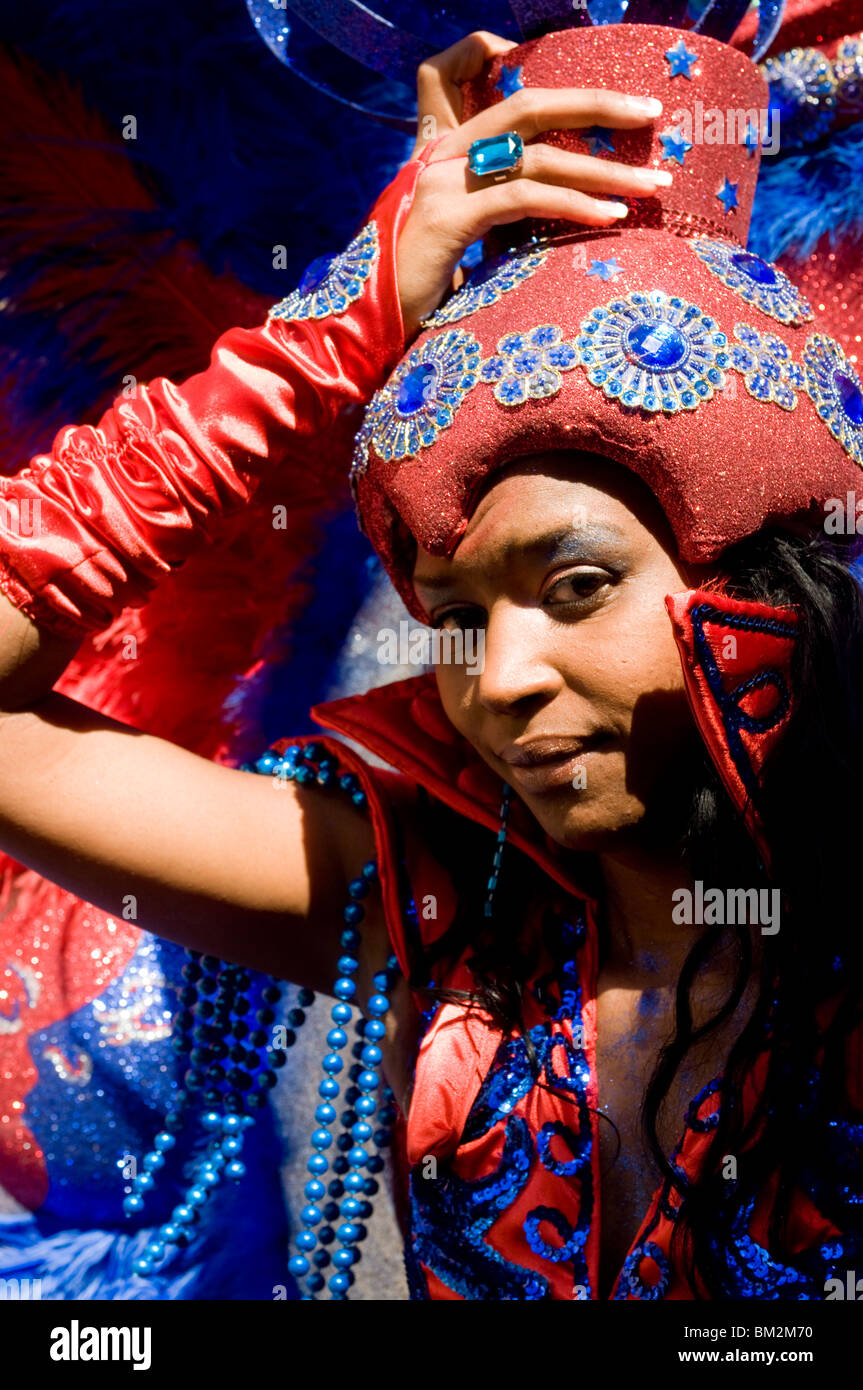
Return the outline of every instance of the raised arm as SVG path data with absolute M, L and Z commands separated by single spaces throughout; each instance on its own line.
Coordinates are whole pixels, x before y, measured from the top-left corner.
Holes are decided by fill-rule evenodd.
M 65 657 L 62 641 L 42 634 L 0 595 L 0 629 L 4 657 L 14 645 L 20 658 L 13 675 L 3 683 L 5 709 L 0 714 L 0 843 L 11 856 L 119 918 L 132 898 L 136 923 L 183 944 L 320 989 L 330 987 L 347 884 L 375 852 L 369 817 L 341 796 L 215 765 L 168 742 L 125 728 L 58 694 L 32 699 L 21 709 L 8 708 Z
M 69 427 L 58 433 L 51 452 L 0 485 L 0 663 L 0 846 L 17 859 L 109 912 L 121 914 L 124 898 L 135 897 L 139 923 L 191 947 L 240 961 L 318 988 L 329 985 L 347 884 L 374 850 L 371 826 L 351 804 L 290 784 L 276 795 L 268 779 L 212 765 L 164 742 L 117 725 L 50 691 L 83 634 L 107 624 L 124 605 L 142 602 L 161 574 L 179 564 L 206 537 L 212 517 L 242 505 L 265 473 L 282 465 L 297 434 L 312 435 L 347 401 L 364 399 L 382 382 L 424 314 L 436 307 L 466 246 L 493 225 L 528 215 L 603 224 L 617 220 L 614 208 L 591 195 L 604 190 L 644 196 L 654 175 L 535 144 L 526 151 L 524 177 L 493 186 L 472 185 L 463 157 L 472 138 L 517 129 L 528 138 L 557 125 L 641 125 L 650 115 L 613 92 L 520 92 L 460 127 L 456 76 L 469 76 L 504 41 L 474 35 L 420 71 L 420 111 L 434 114 L 439 139 L 421 147 L 378 201 L 338 276 L 276 308 L 259 329 L 233 329 L 216 342 L 209 368 L 179 386 L 162 378 L 117 401 L 95 426 Z

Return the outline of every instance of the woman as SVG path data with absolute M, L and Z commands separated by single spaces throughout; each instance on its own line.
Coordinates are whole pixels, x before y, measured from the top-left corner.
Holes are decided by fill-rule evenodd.
M 666 176 L 561 148 L 565 130 L 637 131 L 656 115 L 670 75 L 646 25 L 596 46 L 582 35 L 551 35 L 517 54 L 529 92 L 488 102 L 510 45 L 481 35 L 420 74 L 421 110 L 454 127 L 453 79 L 480 111 L 424 149 L 387 190 L 344 258 L 312 269 L 261 330 L 235 330 L 217 343 L 210 369 L 179 388 L 161 380 L 114 407 L 97 428 L 60 432 L 52 454 L 6 486 L 6 511 L 39 502 L 41 533 L 5 539 L 0 751 L 3 849 L 110 912 L 133 897 L 138 920 L 188 947 L 324 990 L 339 976 L 294 1272 L 310 1291 L 346 1295 L 361 1236 L 373 1116 L 380 1061 L 404 1115 L 411 1193 L 409 1271 L 418 1298 L 815 1297 L 860 1251 L 853 1173 L 861 1104 L 858 959 L 845 879 L 852 836 L 838 799 L 859 745 L 860 596 L 846 563 L 822 537 L 811 505 L 851 485 L 860 381 L 845 359 L 820 367 L 792 287 L 741 251 L 693 250 L 666 228 L 693 215 Z M 257 765 L 266 778 L 214 766 L 48 693 L 75 643 L 183 558 L 213 512 L 245 500 L 261 472 L 341 405 L 375 389 L 353 470 L 361 519 L 412 612 L 438 626 L 478 627 L 486 640 L 481 672 L 460 665 L 320 709 L 321 721 L 381 756 L 394 771 L 375 771 L 335 739 L 280 745 Z M 216 1138 L 209 1167 L 148 1254 L 158 1268 L 235 1159 L 242 1133 L 244 1024 L 225 1036 L 244 976 L 205 957 L 189 975 L 196 1035 L 187 1092 L 225 1095 L 201 1119 Z M 435 310 L 464 248 L 493 224 L 543 218 L 549 243 L 531 242 Z M 493 185 L 465 175 L 465 155 L 477 138 L 549 129 L 557 141 L 526 146 L 521 176 Z M 714 87 L 757 81 L 745 59 L 687 35 Z M 592 194 L 643 197 L 632 234 L 572 234 L 571 220 L 607 228 L 621 215 Z M 368 1015 L 349 1092 L 338 1081 L 355 992 Z M 641 104 L 614 92 L 611 74 L 641 54 Z M 806 445 L 790 477 L 758 442 L 766 438 Z M 755 340 L 718 331 L 745 292 Z M 133 1199 L 142 1201 L 174 1136 L 164 1129 Z M 596 90 L 548 90 L 559 72 L 596 74 Z M 349 1102 L 341 1158 L 330 1161 L 337 1098 Z M 733 916 L 716 908 L 741 892 L 766 912 Z M 678 273 L 715 314 L 659 285 Z M 756 430 L 756 460 L 728 452 L 742 430 Z M 828 394 L 844 400 L 848 420 L 827 419 Z M 726 369 L 747 388 L 725 397 Z M 627 273 L 620 300 L 604 281 Z M 801 767 L 815 783 L 799 805 Z

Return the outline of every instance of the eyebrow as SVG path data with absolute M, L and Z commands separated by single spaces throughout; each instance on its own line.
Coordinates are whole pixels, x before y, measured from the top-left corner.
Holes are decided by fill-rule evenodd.
M 625 533 L 621 527 L 610 522 L 571 529 L 558 526 L 553 529 L 534 537 L 528 542 L 510 542 L 504 548 L 501 560 L 502 564 L 509 564 L 515 559 L 548 564 L 562 561 L 595 558 L 595 547 L 625 540 Z M 452 588 L 455 582 L 449 575 L 429 576 L 414 575 L 414 585 L 430 591 L 442 591 Z

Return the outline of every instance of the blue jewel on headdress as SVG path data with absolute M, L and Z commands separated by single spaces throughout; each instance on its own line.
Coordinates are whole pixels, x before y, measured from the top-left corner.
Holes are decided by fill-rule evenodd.
M 716 194 L 717 198 L 722 204 L 726 214 L 739 206 L 737 193 L 738 183 L 731 183 L 726 175 L 723 184 Z
M 562 341 L 562 330 L 556 325 L 543 324 L 527 331 L 508 333 L 497 342 L 497 354 L 482 362 L 479 376 L 485 383 L 494 383 L 494 396 L 502 404 L 510 406 L 519 405 L 530 399 L 540 399 L 556 394 L 562 387 L 561 372 L 570 370 L 577 365 L 577 355 L 572 344 Z
M 613 133 L 611 129 L 598 126 L 593 126 L 583 130 L 578 137 L 587 145 L 591 155 L 596 156 L 603 152 L 614 153 Z
M 815 48 L 795 48 L 777 57 L 768 59 L 759 66 L 769 85 L 769 103 L 771 112 L 776 111 L 779 118 L 783 142 L 792 145 L 808 144 L 821 138 L 833 124 L 836 102 L 836 82 L 832 62 Z
M 863 467 L 863 387 L 856 369 L 848 360 L 839 344 L 825 335 L 816 334 L 809 338 L 802 353 L 805 376 L 804 387 L 832 434 L 855 461 Z
M 318 319 L 345 312 L 350 305 L 360 297 L 367 282 L 378 251 L 377 225 L 371 220 L 361 230 L 345 250 L 341 254 L 318 257 L 306 268 L 296 289 L 270 309 L 269 317 L 288 320 Z
M 592 259 L 590 266 L 585 272 L 586 276 L 595 276 L 606 282 L 610 280 L 616 280 L 617 276 L 623 273 L 623 268 L 618 263 L 615 256 L 606 260 Z
M 806 299 L 781 270 L 733 243 L 705 237 L 695 237 L 688 243 L 701 261 L 729 287 L 748 303 L 782 323 L 798 325 L 811 320 L 813 316 L 811 307 Z
M 797 398 L 794 389 L 804 386 L 804 374 L 799 365 L 793 362 L 790 348 L 773 334 L 760 332 L 748 324 L 738 323 L 733 331 L 739 343 L 730 346 L 731 368 L 742 375 L 746 389 L 756 400 L 775 403 L 789 411 L 796 408 Z
M 472 313 L 496 302 L 505 294 L 533 275 L 547 258 L 547 247 L 540 243 L 527 245 L 480 262 L 466 283 L 450 299 L 423 322 L 421 327 L 434 327 L 459 320 Z
M 500 92 L 505 99 L 524 87 L 521 76 L 522 66 L 510 67 L 502 66 L 500 76 L 494 88 Z
M 679 75 L 691 80 L 691 68 L 698 58 L 698 53 L 687 50 L 685 42 L 682 38 L 674 46 L 665 52 L 665 57 L 669 64 L 669 76 L 672 78 Z
M 666 160 L 673 159 L 682 166 L 686 155 L 692 148 L 692 143 L 685 138 L 681 130 L 676 128 L 660 133 L 659 139 L 663 147 L 662 159 Z
M 431 445 L 441 431 L 452 424 L 456 411 L 467 393 L 477 383 L 480 360 L 480 344 L 467 330 L 451 328 L 412 349 L 383 388 L 372 398 L 356 441 L 352 476 L 357 476 L 367 465 L 369 443 L 385 461 L 415 456 L 421 448 Z
M 648 293 L 638 291 L 594 309 L 582 323 L 576 347 L 591 384 L 628 407 L 671 413 L 694 408 L 724 386 L 723 369 L 729 365 L 726 337 L 714 321 L 697 306 L 656 289 Z

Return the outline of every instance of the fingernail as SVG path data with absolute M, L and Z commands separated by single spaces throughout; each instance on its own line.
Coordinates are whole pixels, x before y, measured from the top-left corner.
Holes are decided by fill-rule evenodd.
M 626 101 L 630 110 L 637 114 L 649 117 L 655 117 L 660 115 L 663 109 L 662 102 L 655 98 L 626 97 Z
M 661 170 L 656 169 L 647 171 L 655 183 L 661 186 L 668 187 L 673 183 L 673 175 L 671 171 Z
M 606 202 L 604 201 L 599 203 L 599 209 L 605 215 L 617 218 L 627 217 L 629 209 L 627 205 L 616 202 Z

